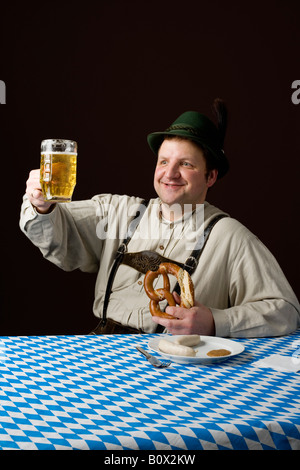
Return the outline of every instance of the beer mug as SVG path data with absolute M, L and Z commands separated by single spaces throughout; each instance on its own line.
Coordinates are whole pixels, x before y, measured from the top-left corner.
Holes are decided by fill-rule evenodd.
M 48 139 L 42 141 L 41 146 L 40 182 L 42 189 L 43 196 L 46 201 L 65 202 L 69 202 L 71 201 L 76 182 L 77 154 L 77 144 L 75 141 L 60 139 Z

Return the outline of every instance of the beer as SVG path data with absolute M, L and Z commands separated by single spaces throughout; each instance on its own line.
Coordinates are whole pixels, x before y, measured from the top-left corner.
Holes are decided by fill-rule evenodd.
M 71 141 L 55 140 L 42 141 L 40 173 L 40 181 L 44 198 L 46 201 L 67 202 L 71 201 L 76 182 L 77 153 L 77 144 Z M 69 149 L 76 150 L 76 151 L 69 151 Z M 75 146 L 69 144 L 76 144 Z

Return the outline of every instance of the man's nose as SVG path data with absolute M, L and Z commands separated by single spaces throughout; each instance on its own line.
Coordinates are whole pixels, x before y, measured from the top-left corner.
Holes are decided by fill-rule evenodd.
M 166 176 L 170 179 L 175 178 L 179 178 L 180 176 L 180 174 L 179 165 L 175 163 L 173 164 L 169 164 L 166 169 Z

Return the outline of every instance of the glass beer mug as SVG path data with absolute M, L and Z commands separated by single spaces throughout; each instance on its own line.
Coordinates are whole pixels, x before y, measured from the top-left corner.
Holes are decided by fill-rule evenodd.
M 75 141 L 60 139 L 48 139 L 42 141 L 41 146 L 40 182 L 42 189 L 43 196 L 46 201 L 65 202 L 71 201 L 76 182 L 77 156 L 77 144 Z

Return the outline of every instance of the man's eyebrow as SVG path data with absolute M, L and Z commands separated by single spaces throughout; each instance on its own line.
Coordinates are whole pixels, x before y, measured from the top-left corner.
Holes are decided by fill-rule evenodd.
M 181 157 L 176 157 L 180 160 L 194 160 L 195 158 L 194 156 L 190 155 L 185 155 Z M 162 154 L 157 156 L 159 157 L 157 158 L 169 159 L 169 157 L 165 156 Z

